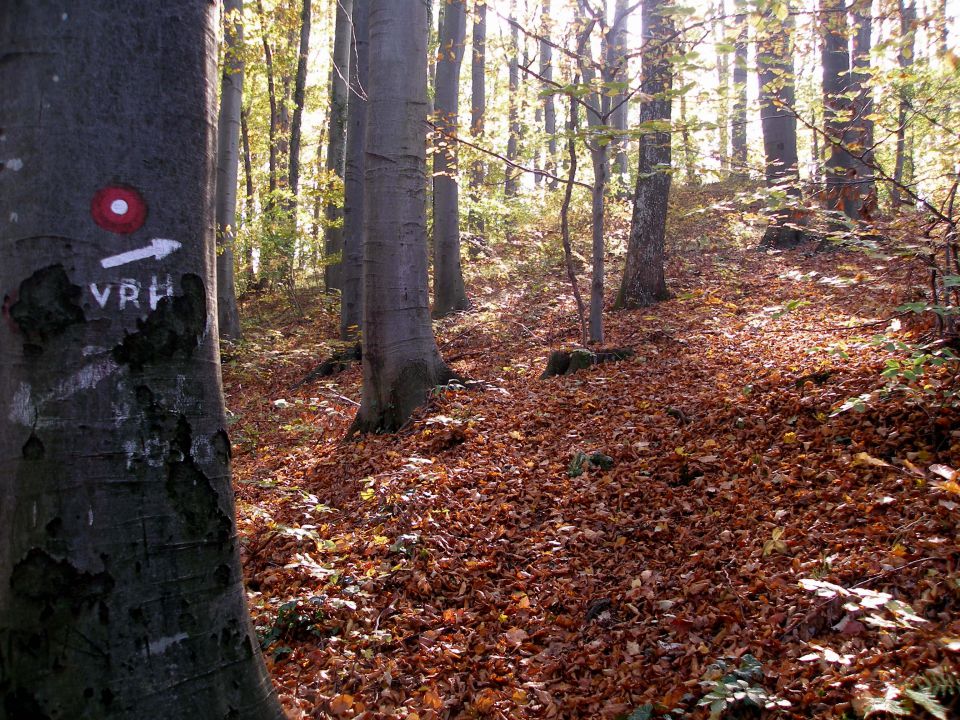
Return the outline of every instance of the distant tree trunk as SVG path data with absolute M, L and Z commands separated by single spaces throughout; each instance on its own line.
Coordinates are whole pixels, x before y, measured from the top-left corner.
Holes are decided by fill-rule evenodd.
M 684 182 L 690 186 L 698 184 L 698 179 L 696 163 L 696 151 L 689 126 L 689 121 L 686 109 L 686 92 L 680 92 L 679 102 L 681 147 L 683 152 Z M 677 68 L 677 85 L 682 89 L 685 83 L 682 69 Z
M 226 0 L 224 5 L 225 17 L 225 43 L 218 128 L 217 178 L 215 206 L 218 250 L 216 267 L 218 320 L 220 337 L 234 340 L 242 336 L 237 303 L 234 271 L 234 248 L 237 225 L 237 202 L 240 120 L 242 104 L 243 66 L 241 51 L 243 43 L 242 0 Z
M 460 69 L 464 52 L 466 28 L 466 13 L 465 0 L 449 0 L 445 5 L 436 72 L 435 111 L 435 124 L 440 133 L 438 137 L 438 148 L 434 155 L 433 233 L 434 237 L 434 297 L 433 316 L 439 317 L 470 307 L 465 290 L 460 258 L 458 157 L 457 142 Z
M 369 26 L 369 75 L 365 170 L 364 336 L 362 401 L 352 431 L 392 431 L 400 428 L 426 399 L 430 390 L 452 378 L 438 351 L 431 327 L 428 298 L 425 187 L 425 133 L 427 114 L 427 9 L 425 3 L 372 2 Z
M 553 75 L 552 47 L 550 39 L 553 22 L 551 16 L 551 0 L 542 0 L 542 25 L 541 30 L 542 36 L 539 42 L 540 56 L 540 74 L 543 79 L 543 91 L 554 90 L 552 83 Z M 556 158 L 557 152 L 556 129 L 556 113 L 554 96 L 551 92 L 543 96 L 543 111 L 544 131 L 547 136 L 547 149 L 545 167 L 546 171 L 552 175 L 556 176 Z M 558 181 L 554 178 L 548 179 L 548 187 L 556 189 Z
M 368 62 L 369 50 L 369 10 L 370 0 L 353 0 L 353 51 L 350 64 L 351 94 L 348 104 L 348 121 L 344 197 L 343 237 L 344 241 L 341 304 L 340 337 L 345 340 L 357 339 L 362 323 L 363 307 L 363 225 L 365 198 L 364 180 L 367 95 L 369 84 Z
M 613 21 L 608 34 L 609 51 L 607 61 L 611 67 L 611 77 L 614 82 L 628 83 L 627 40 L 627 24 L 629 8 L 629 0 L 614 0 L 614 8 Z M 628 107 L 626 90 L 619 90 L 613 97 L 611 103 L 611 113 L 609 121 L 611 127 L 622 133 L 626 133 L 628 122 Z M 626 139 L 621 135 L 613 142 L 613 163 L 617 176 L 621 182 L 625 181 L 629 172 Z
M 311 26 L 311 0 L 302 0 L 298 57 L 293 101 L 294 105 L 291 125 L 289 159 L 289 186 L 291 194 L 291 200 L 290 209 L 293 216 L 293 222 L 296 223 L 296 209 L 298 201 L 300 166 L 301 129 L 306 88 L 306 82 Z
M 860 206 L 855 161 L 848 149 L 852 145 L 851 129 L 849 117 L 853 110 L 849 95 L 850 87 L 850 57 L 848 45 L 848 25 L 844 0 L 821 0 L 821 28 L 824 39 L 824 47 L 822 64 L 825 125 L 827 137 L 830 144 L 827 149 L 828 157 L 825 168 L 825 198 L 828 209 L 841 211 L 851 218 L 858 218 Z
M 901 186 L 905 181 L 906 134 L 909 105 L 909 92 L 905 82 L 901 82 L 897 88 L 898 106 L 894 174 L 894 183 L 891 189 L 891 200 L 895 211 L 905 202 Z M 898 65 L 905 73 L 913 64 L 916 12 L 914 0 L 898 0 L 898 11 L 900 22 L 900 45 L 898 55 Z
M 664 275 L 664 244 L 667 209 L 671 182 L 671 133 L 666 129 L 655 132 L 646 132 L 640 138 L 639 161 L 630 234 L 628 242 L 624 273 L 615 306 L 621 308 L 651 305 L 669 297 Z M 671 115 L 672 70 L 670 60 L 673 53 L 671 42 L 674 32 L 672 20 L 662 11 L 669 6 L 666 0 L 650 0 L 642 6 L 642 20 L 644 43 L 641 89 L 644 97 L 640 109 L 640 124 L 655 122 L 669 127 Z
M 351 21 L 352 5 L 355 0 L 337 0 L 334 48 L 332 62 L 329 128 L 326 167 L 339 178 L 343 178 L 344 174 L 347 134 L 347 118 L 350 96 L 348 81 L 350 75 L 352 26 Z M 327 222 L 324 245 L 327 258 L 344 253 L 344 231 L 342 225 L 343 210 L 338 204 L 330 202 L 326 205 L 325 214 Z M 343 290 L 342 262 L 327 264 L 324 269 L 325 285 L 328 290 Z
M 241 107 L 241 135 L 243 151 L 245 192 L 244 222 L 250 222 L 253 217 L 255 202 L 255 194 L 253 181 L 252 158 L 249 140 L 248 111 L 246 107 Z M 255 283 L 255 275 L 253 259 L 253 242 L 247 242 L 244 259 L 246 283 L 248 288 Z
M 177 0 L 136 5 L 68 0 L 5 0 L 0 6 L 2 156 L 23 165 L 0 175 L 0 287 L 6 295 L 0 331 L 0 714 L 9 720 L 112 718 L 280 720 L 284 717 L 265 670 L 246 604 L 229 471 L 230 444 L 223 408 L 216 316 L 214 210 L 218 6 L 214 3 Z
M 748 52 L 748 25 L 745 12 L 746 0 L 733 0 L 737 12 L 735 21 L 737 29 L 734 53 L 733 77 L 734 95 L 731 134 L 732 164 L 736 175 L 745 176 L 748 170 L 747 137 L 747 74 Z
M 582 298 L 574 264 L 569 225 L 569 210 L 576 178 L 577 166 L 576 138 L 578 131 L 578 105 L 575 98 L 569 97 L 569 117 L 567 125 L 569 166 L 560 213 L 561 225 L 561 236 L 564 253 L 565 265 L 569 282 L 574 296 L 577 309 L 580 333 L 580 341 L 581 345 L 587 345 L 589 341 L 585 304 Z M 578 84 L 579 77 L 575 76 L 573 84 Z
M 515 14 L 515 0 L 510 0 L 509 8 L 510 28 L 509 64 L 508 73 L 508 130 L 507 159 L 512 162 L 516 162 L 518 156 L 520 129 L 518 105 L 519 81 L 519 53 L 518 30 Z M 516 169 L 507 163 L 505 167 L 505 184 L 504 189 L 506 197 L 513 197 L 518 191 L 518 177 Z
M 719 47 L 715 45 L 717 60 L 718 99 L 719 105 L 717 114 L 718 148 L 718 159 L 720 166 L 721 176 L 726 176 L 730 171 L 730 157 L 729 153 L 730 137 L 730 120 L 728 106 L 728 98 L 730 78 L 729 50 L 725 47 Z M 715 34 L 716 44 L 725 46 L 728 42 L 724 0 L 718 0 L 717 7 L 717 14 L 718 18 L 715 27 Z
M 855 29 L 853 44 L 851 82 L 851 92 L 855 93 L 853 100 L 853 114 L 850 122 L 853 147 L 855 156 L 854 163 L 857 180 L 856 192 L 859 199 L 859 210 L 858 219 L 869 220 L 877 206 L 877 198 L 874 177 L 875 154 L 873 149 L 874 141 L 874 105 L 871 86 L 870 61 L 872 25 L 872 0 L 855 0 L 852 6 L 852 18 Z
M 264 205 L 265 209 L 272 209 L 276 201 L 276 192 L 278 188 L 278 136 L 279 116 L 273 58 L 273 50 L 268 38 L 267 19 L 262 0 L 258 0 L 258 14 L 261 26 L 261 38 L 264 51 L 265 71 L 267 80 L 269 107 L 270 111 L 268 133 L 269 158 L 268 163 L 268 196 Z
M 761 125 L 764 147 L 766 184 L 768 188 L 782 190 L 791 203 L 800 199 L 795 103 L 795 82 L 792 40 L 793 24 L 789 17 L 780 19 L 768 11 L 764 14 L 757 38 L 757 62 L 760 88 L 759 92 Z M 795 212 L 788 207 L 781 207 L 771 213 L 760 247 L 793 248 L 802 238 Z
M 476 142 L 484 136 L 485 88 L 486 27 L 486 0 L 475 0 L 472 37 L 471 86 L 471 135 Z M 485 177 L 485 164 L 482 157 L 477 157 L 472 164 L 470 174 L 471 197 L 474 203 L 478 202 Z M 472 232 L 483 233 L 485 229 L 482 214 L 472 210 L 469 223 Z

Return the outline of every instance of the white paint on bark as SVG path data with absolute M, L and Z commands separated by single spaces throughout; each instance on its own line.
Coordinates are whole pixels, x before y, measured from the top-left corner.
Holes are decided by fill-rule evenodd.
M 174 645 L 184 640 L 188 639 L 188 633 L 182 632 L 177 634 L 152 641 L 148 645 L 147 651 L 148 656 L 161 654 L 165 652 Z
M 20 386 L 14 394 L 11 405 L 11 409 L 8 415 L 9 420 L 24 426 L 32 427 L 36 419 L 36 409 L 32 400 L 32 390 L 30 385 L 22 382 Z
M 19 222 L 19 216 L 17 212 L 11 212 L 9 216 L 9 222 L 13 224 Z
M 4 167 L 15 172 L 21 170 L 24 164 L 22 160 L 18 158 L 12 158 L 4 161 Z

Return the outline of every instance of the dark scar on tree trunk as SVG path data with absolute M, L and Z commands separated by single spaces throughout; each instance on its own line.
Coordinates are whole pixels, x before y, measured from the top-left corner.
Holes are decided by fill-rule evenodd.
M 113 354 L 118 363 L 128 365 L 134 371 L 140 371 L 147 365 L 179 358 L 189 358 L 199 345 L 206 326 L 207 318 L 206 292 L 202 279 L 194 274 L 184 274 L 181 279 L 182 294 L 161 299 L 156 308 L 146 319 L 137 321 L 137 331 L 126 336 L 121 343 L 114 348 Z
M 20 285 L 16 301 L 9 305 L 8 313 L 17 330 L 24 336 L 24 354 L 34 358 L 43 352 L 43 345 L 72 326 L 87 321 L 80 303 L 82 295 L 82 289 L 71 282 L 62 264 L 55 264 L 36 271 Z

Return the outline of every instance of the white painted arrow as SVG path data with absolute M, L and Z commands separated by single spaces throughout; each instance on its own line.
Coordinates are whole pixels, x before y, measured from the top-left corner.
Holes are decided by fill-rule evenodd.
M 181 248 L 181 243 L 172 239 L 154 238 L 149 246 L 133 250 L 100 260 L 103 268 L 112 268 L 151 257 L 160 260 Z

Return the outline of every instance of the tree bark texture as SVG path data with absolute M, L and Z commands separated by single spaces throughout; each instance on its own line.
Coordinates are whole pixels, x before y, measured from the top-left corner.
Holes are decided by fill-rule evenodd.
M 246 609 L 229 475 L 230 447 L 223 410 L 215 303 L 215 214 L 217 5 L 174 0 L 130 6 L 118 0 L 7 0 L 1 4 L 0 123 L 7 169 L 0 174 L 0 294 L 3 298 L 0 353 L 0 717 L 17 718 L 192 720 L 196 717 L 282 719 Z
M 486 45 L 486 17 L 487 9 L 485 0 L 476 0 L 474 7 L 474 18 L 472 34 L 471 91 L 471 134 L 475 141 L 483 137 L 484 131 L 484 118 L 486 102 L 485 73 Z M 471 188 L 477 191 L 483 186 L 485 175 L 485 166 L 483 160 L 479 158 L 472 164 L 470 182 Z
M 520 125 L 519 114 L 519 37 L 515 14 L 515 0 L 510 0 L 509 10 L 510 26 L 510 36 L 508 78 L 508 130 L 507 159 L 512 162 L 516 162 L 519 150 Z M 508 164 L 505 167 L 505 181 L 504 190 L 507 197 L 516 195 L 519 185 L 518 175 L 515 168 Z
M 895 211 L 906 201 L 900 186 L 907 181 L 905 175 L 906 157 L 906 134 L 909 105 L 909 94 L 904 82 L 897 90 L 898 108 L 893 185 L 891 189 L 891 200 Z M 898 64 L 902 71 L 907 71 L 913 64 L 916 11 L 914 0 L 898 0 L 898 12 L 900 23 L 900 45 L 898 55 Z
M 425 186 L 425 147 L 427 110 L 427 20 L 425 3 L 371 3 L 369 29 L 369 79 L 365 167 L 364 335 L 362 400 L 353 427 L 354 431 L 392 431 L 401 427 L 434 387 L 447 382 L 453 376 L 440 357 L 432 331 L 428 300 Z
M 615 0 L 614 5 L 613 22 L 608 35 L 609 50 L 607 60 L 610 65 L 610 74 L 614 82 L 628 83 L 627 38 L 628 14 L 630 10 L 628 0 Z M 625 90 L 620 90 L 612 98 L 609 124 L 617 131 L 625 132 L 628 125 L 628 98 Z M 621 136 L 614 140 L 613 163 L 617 175 L 622 181 L 626 179 L 629 172 L 626 139 Z
M 664 247 L 667 210 L 671 180 L 671 135 L 670 131 L 672 75 L 670 60 L 674 47 L 670 41 L 674 34 L 673 23 L 662 11 L 668 4 L 663 0 L 653 0 L 643 4 L 642 17 L 644 44 L 644 64 L 641 86 L 645 98 L 640 104 L 640 123 L 658 123 L 662 128 L 640 136 L 639 164 L 630 234 L 628 242 L 624 273 L 616 302 L 618 308 L 646 306 L 669 298 L 664 275 Z
M 767 187 L 784 193 L 786 201 L 794 202 L 800 198 L 795 104 L 795 79 L 792 52 L 792 20 L 782 21 L 768 12 L 764 16 L 758 29 L 757 48 L 760 111 L 765 161 L 765 175 Z M 764 235 L 760 246 L 780 248 L 795 246 L 802 238 L 802 232 L 795 221 L 797 215 L 788 207 L 780 207 L 771 212 Z
M 718 148 L 718 158 L 722 175 L 728 174 L 730 170 L 729 146 L 730 142 L 730 125 L 728 96 L 730 77 L 730 55 L 726 48 L 715 46 L 717 61 L 717 74 L 719 93 L 719 105 L 717 114 Z M 715 27 L 715 37 L 718 44 L 726 45 L 728 40 L 727 36 L 726 15 L 724 0 L 718 0 L 717 7 L 718 18 Z
M 871 82 L 870 61 L 872 25 L 872 0 L 856 0 L 851 9 L 855 32 L 852 45 L 852 56 L 851 91 L 854 92 L 851 138 L 857 182 L 854 189 L 859 203 L 858 219 L 869 220 L 877 207 L 875 176 L 874 123 L 872 117 L 874 110 Z
M 347 135 L 348 109 L 350 100 L 348 80 L 351 76 L 351 42 L 353 31 L 351 24 L 352 5 L 355 0 L 337 0 L 333 60 L 333 66 L 331 70 L 331 91 L 328 144 L 326 168 L 340 178 L 344 178 Z M 327 203 L 325 211 L 326 225 L 324 248 L 328 259 L 344 252 L 343 209 L 335 203 Z M 328 290 L 342 290 L 343 284 L 341 262 L 326 264 L 324 269 L 325 285 Z
M 856 163 L 849 150 L 852 140 L 850 117 L 853 109 L 850 97 L 850 60 L 847 16 L 844 0 L 821 0 L 821 29 L 824 40 L 822 67 L 822 81 L 826 135 L 829 143 L 827 161 L 825 167 L 825 198 L 828 209 L 841 211 L 849 218 L 859 218 L 860 200 L 857 190 Z
M 541 38 L 539 42 L 540 58 L 540 74 L 543 79 L 543 90 L 553 90 L 553 68 L 552 47 L 550 40 L 553 23 L 551 16 L 551 0 L 543 0 L 542 9 Z M 557 141 L 556 136 L 556 111 L 554 94 L 551 92 L 543 97 L 543 111 L 544 131 L 547 137 L 547 155 L 545 165 L 546 172 L 556 176 Z M 547 185 L 552 189 L 556 189 L 558 181 L 554 178 L 550 178 Z
M 217 308 L 220 337 L 236 339 L 242 336 L 237 302 L 235 278 L 235 243 L 237 224 L 237 199 L 240 133 L 244 66 L 241 54 L 243 43 L 242 0 L 226 0 L 224 7 L 226 24 L 225 29 L 225 43 L 218 123 L 217 178 L 215 206 L 218 250 L 216 267 L 217 275 Z
M 746 0 L 734 0 L 737 13 L 735 19 L 737 30 L 737 35 L 734 47 L 734 62 L 732 74 L 734 93 L 731 133 L 731 160 L 735 173 L 741 176 L 747 174 L 747 75 L 748 53 L 748 25 L 745 10 Z
M 350 340 L 357 338 L 362 324 L 363 310 L 363 223 L 365 198 L 364 179 L 364 156 L 366 129 L 369 41 L 369 12 L 370 0 L 353 0 L 353 50 L 350 61 L 351 83 L 348 114 L 347 144 L 344 189 L 343 251 L 340 332 L 341 339 Z
M 466 295 L 460 257 L 458 155 L 457 146 L 460 70 L 464 52 L 466 28 L 466 13 L 465 0 L 450 0 L 445 6 L 440 34 L 436 74 L 434 123 L 439 131 L 434 159 L 433 225 L 434 245 L 434 295 L 433 316 L 438 317 L 469 308 L 470 304 Z
M 291 196 L 291 209 L 293 216 L 293 222 L 296 223 L 296 209 L 298 201 L 300 169 L 301 130 L 306 90 L 307 68 L 308 64 L 312 15 L 312 0 L 302 0 L 302 4 L 300 20 L 300 31 L 293 101 L 294 105 L 291 125 L 289 159 L 289 185 Z
M 279 112 L 277 98 L 273 57 L 273 51 L 268 35 L 267 17 L 262 0 L 258 0 L 258 15 L 261 27 L 261 37 L 264 55 L 270 113 L 268 131 L 268 184 L 269 192 L 265 205 L 265 209 L 272 209 L 276 201 L 276 192 L 278 188 L 278 154 Z

